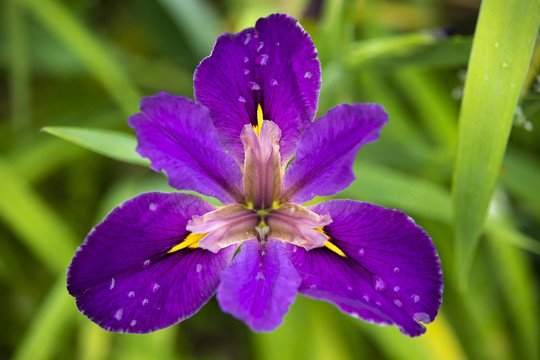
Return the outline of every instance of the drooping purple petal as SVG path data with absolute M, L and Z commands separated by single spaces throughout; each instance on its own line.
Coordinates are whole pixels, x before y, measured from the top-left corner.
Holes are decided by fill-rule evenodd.
M 218 38 L 211 55 L 202 61 L 194 75 L 194 91 L 196 100 L 210 109 L 212 119 L 228 152 L 233 155 L 239 164 L 243 164 L 243 147 L 239 137 L 244 124 L 257 124 L 257 105 L 261 105 L 265 119 L 275 122 L 282 131 L 280 146 L 282 160 L 286 163 L 293 155 L 302 130 L 313 120 L 316 112 L 319 92 L 321 84 L 321 73 L 318 55 L 309 35 L 293 17 L 283 14 L 274 14 L 257 21 L 255 28 L 249 28 L 237 34 L 223 34 Z
M 300 278 L 285 252 L 283 242 L 269 238 L 263 245 L 257 240 L 249 240 L 242 245 L 241 251 L 234 259 L 232 263 L 221 275 L 221 282 L 218 289 L 217 298 L 223 311 L 227 312 L 242 320 L 255 331 L 272 331 L 283 322 L 284 316 L 295 299 L 300 282 Z
M 342 104 L 332 109 L 305 131 L 298 145 L 295 160 L 291 163 L 284 176 L 282 196 L 286 200 L 301 204 L 311 200 L 315 195 L 324 196 L 331 196 L 345 189 L 355 179 L 352 169 L 355 156 L 359 148 L 365 144 L 377 140 L 381 130 L 382 126 L 386 124 L 388 117 L 381 105 L 374 104 Z
M 216 130 L 210 118 L 208 109 L 184 97 L 169 94 L 161 91 L 157 95 L 145 98 L 141 102 L 141 112 L 129 118 L 129 125 L 135 130 L 139 143 L 136 151 L 142 156 L 149 158 L 152 162 L 151 167 L 156 171 L 165 171 L 170 185 L 181 190 L 191 190 L 199 193 L 217 198 L 224 203 L 237 203 L 242 201 L 242 174 L 234 160 L 223 149 Z
M 229 263 L 237 246 L 226 248 L 216 254 L 200 248 L 187 248 L 171 253 L 167 252 L 183 240 L 189 233 L 186 229 L 186 225 L 191 216 L 204 213 L 213 210 L 213 206 L 194 196 L 183 194 L 145 193 L 125 202 L 113 210 L 88 236 L 77 252 L 69 268 L 67 277 L 68 291 L 75 297 L 79 310 L 104 329 L 117 332 L 146 333 L 170 326 L 194 314 L 212 297 L 218 285 L 220 273 Z
M 442 271 L 436 250 L 428 235 L 406 215 L 400 211 L 381 207 L 372 204 L 346 200 L 333 200 L 310 207 L 312 211 L 319 213 L 329 213 L 334 221 L 323 229 L 331 237 L 330 241 L 346 255 L 345 258 L 325 247 L 306 251 L 302 248 L 291 245 L 287 246 L 291 260 L 302 278 L 300 293 L 313 298 L 328 301 L 336 305 L 344 312 L 378 324 L 396 324 L 403 334 L 417 336 L 425 332 L 425 327 L 420 323 L 429 323 L 435 318 L 441 305 L 442 283 Z

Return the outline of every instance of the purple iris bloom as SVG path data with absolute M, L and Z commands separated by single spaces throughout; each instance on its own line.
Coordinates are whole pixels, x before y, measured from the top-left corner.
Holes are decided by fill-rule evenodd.
M 144 193 L 121 204 L 91 231 L 75 255 L 67 275 L 68 291 L 75 297 L 79 310 L 107 331 L 145 333 L 168 327 L 193 315 L 217 292 L 217 300 L 223 310 L 242 320 L 256 331 L 271 331 L 281 324 L 297 293 L 332 303 L 345 313 L 379 324 L 395 324 L 405 335 L 416 336 L 426 331 L 423 324 L 433 321 L 441 305 L 442 273 L 437 252 L 429 236 L 409 217 L 400 211 L 352 200 L 331 200 L 312 206 L 301 206 L 315 196 L 331 196 L 346 188 L 354 179 L 352 167 L 358 149 L 364 144 L 375 141 L 388 117 L 381 106 L 374 104 L 342 104 L 328 111 L 326 115 L 314 122 L 321 82 L 321 71 L 317 52 L 309 36 L 295 19 L 287 15 L 275 14 L 259 20 L 256 25 L 237 34 L 224 34 L 219 37 L 211 55 L 200 63 L 194 75 L 195 101 L 163 92 L 142 100 L 141 111 L 128 120 L 138 136 L 138 154 L 150 159 L 153 170 L 165 172 L 172 187 L 192 191 L 219 199 L 223 205 L 217 207 L 195 196 L 182 193 Z

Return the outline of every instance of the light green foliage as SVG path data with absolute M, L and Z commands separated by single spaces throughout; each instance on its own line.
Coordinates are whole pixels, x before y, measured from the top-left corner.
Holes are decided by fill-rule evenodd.
M 116 131 L 96 129 L 77 128 L 65 127 L 43 127 L 43 131 L 79 145 L 101 154 L 117 160 L 139 165 L 144 165 L 148 166 L 150 162 L 142 158 L 134 151 L 136 146 L 136 139 L 131 135 Z
M 468 270 L 473 260 L 474 251 L 481 234 L 493 190 L 500 173 L 500 169 L 517 104 L 529 63 L 531 53 L 535 44 L 540 18 L 540 1 L 528 1 L 520 2 L 489 0 L 483 2 L 480 14 L 470 59 L 461 110 L 454 177 L 453 198 L 456 227 L 456 269 L 465 285 Z
M 476 29 L 474 1 L 462 8 L 449 1 L 325 0 L 317 18 L 302 15 L 309 1 L 248 0 L 99 2 L 44 0 L 7 0 L 2 4 L 3 40 L 0 44 L 0 65 L 9 78 L 0 88 L 8 97 L 0 114 L 0 342 L 0 358 L 39 359 L 294 359 L 536 359 L 540 356 L 538 314 L 540 274 L 533 266 L 540 255 L 540 134 L 540 82 L 536 79 L 540 55 L 536 40 L 540 17 L 540 1 L 484 0 Z M 441 313 L 420 338 L 405 338 L 395 327 L 378 327 L 340 313 L 334 306 L 299 296 L 281 327 L 269 334 L 254 334 L 237 320 L 221 312 L 216 301 L 212 300 L 197 314 L 179 325 L 147 336 L 109 334 L 80 314 L 65 287 L 66 268 L 85 235 L 116 205 L 140 193 L 150 191 L 172 192 L 164 175 L 150 171 L 149 162 L 136 154 L 136 139 L 126 119 L 138 110 L 140 98 L 164 90 L 192 97 L 192 74 L 199 61 L 208 54 L 218 34 L 237 31 L 275 10 L 296 16 L 313 38 L 321 59 L 323 79 L 318 116 L 341 102 L 377 102 L 384 106 L 391 117 L 379 141 L 360 150 L 354 168 L 357 180 L 338 197 L 374 203 L 406 212 L 431 235 L 441 258 L 445 286 Z M 458 34 L 449 36 L 441 30 L 449 24 Z M 513 128 L 512 123 L 517 104 L 521 115 Z

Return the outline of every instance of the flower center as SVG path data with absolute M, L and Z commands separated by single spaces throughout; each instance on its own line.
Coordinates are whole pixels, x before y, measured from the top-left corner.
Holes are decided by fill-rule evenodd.
M 327 236 L 319 230 L 332 221 L 329 215 L 319 215 L 300 205 L 280 200 L 280 196 L 284 167 L 281 163 L 280 146 L 281 131 L 273 121 L 263 120 L 262 108 L 259 104 L 257 112 L 257 125 L 245 125 L 240 135 L 244 146 L 245 154 L 243 168 L 243 184 L 245 199 L 244 204 L 226 205 L 202 216 L 195 216 L 188 224 L 187 229 L 193 233 L 205 234 L 198 244 L 201 247 L 215 252 L 234 243 L 239 243 L 256 237 L 260 242 L 265 242 L 271 238 L 301 246 L 308 250 L 323 246 L 328 240 Z

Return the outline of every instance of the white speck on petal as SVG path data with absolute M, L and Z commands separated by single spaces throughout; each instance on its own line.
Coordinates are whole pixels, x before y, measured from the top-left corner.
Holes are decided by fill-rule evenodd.
M 118 321 L 120 321 L 122 319 L 123 313 L 123 308 L 118 309 L 115 313 L 114 316 L 114 318 Z

